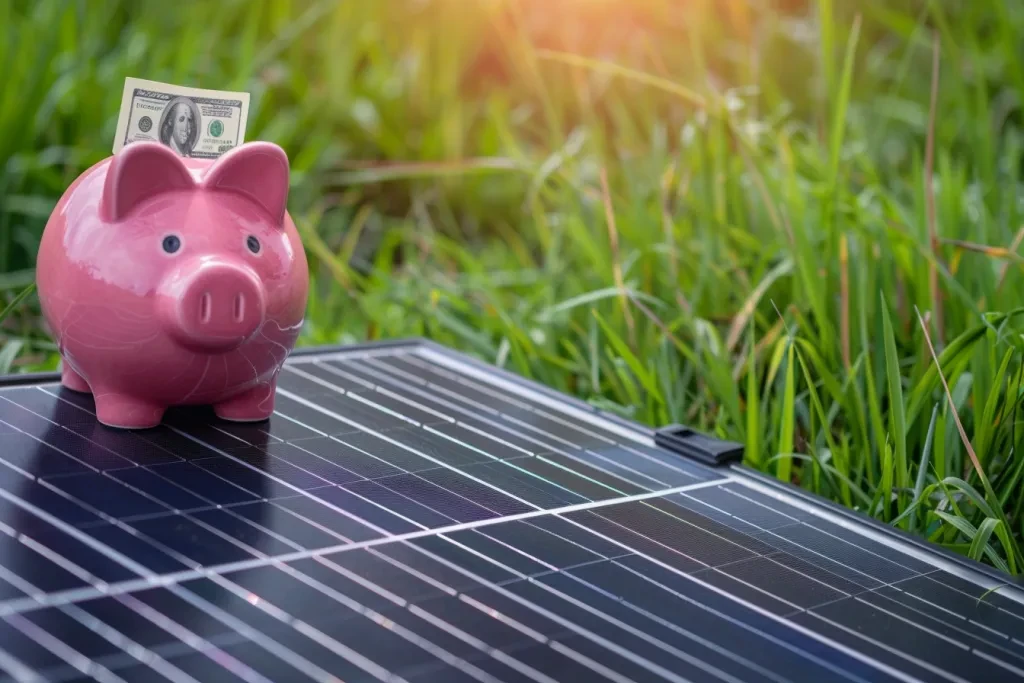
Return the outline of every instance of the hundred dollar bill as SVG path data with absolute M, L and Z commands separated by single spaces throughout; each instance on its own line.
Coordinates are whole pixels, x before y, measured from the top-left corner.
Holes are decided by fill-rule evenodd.
M 184 157 L 213 159 L 244 142 L 250 97 L 249 93 L 211 90 L 180 86 L 128 77 L 125 82 L 113 148 L 114 153 L 130 143 L 142 140 L 159 141 Z

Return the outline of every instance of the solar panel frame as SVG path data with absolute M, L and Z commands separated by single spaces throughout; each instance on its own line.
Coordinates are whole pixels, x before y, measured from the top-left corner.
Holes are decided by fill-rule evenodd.
M 395 553 L 407 545 L 415 549 L 413 555 L 426 553 L 433 572 L 448 572 L 446 576 L 458 575 L 469 589 L 458 598 L 472 606 L 474 598 L 466 596 L 474 592 L 512 612 L 519 610 L 520 618 L 535 621 L 538 627 L 561 629 L 555 639 L 541 642 L 546 645 L 518 644 L 506 650 L 492 650 L 477 644 L 466 651 L 469 634 L 451 635 L 459 627 L 414 604 L 416 619 L 405 615 L 391 626 L 401 632 L 402 642 L 420 642 L 420 650 L 433 653 L 433 664 L 409 665 L 404 680 L 546 680 L 538 677 L 555 665 L 553 657 L 567 674 L 572 667 L 596 680 L 780 680 L 780 672 L 766 667 L 769 660 L 747 651 L 739 660 L 719 660 L 721 666 L 736 666 L 737 661 L 745 661 L 741 669 L 750 678 L 739 678 L 707 663 L 725 651 L 736 657 L 734 644 L 726 639 L 716 642 L 673 621 L 669 613 L 659 613 L 662 605 L 652 604 L 645 608 L 626 602 L 627 608 L 608 600 L 616 595 L 607 592 L 611 584 L 598 585 L 583 579 L 612 581 L 605 569 L 613 567 L 616 580 L 666 592 L 658 593 L 681 608 L 702 610 L 711 616 L 720 629 L 729 623 L 735 636 L 735 629 L 751 629 L 783 649 L 787 645 L 768 633 L 779 616 L 791 620 L 796 630 L 786 637 L 802 638 L 804 662 L 810 649 L 823 647 L 812 642 L 816 636 L 808 635 L 825 631 L 834 647 L 809 668 L 822 674 L 830 671 L 836 680 L 864 680 L 869 671 L 872 677 L 867 680 L 928 680 L 932 676 L 942 680 L 968 680 L 955 672 L 974 674 L 974 669 L 964 669 L 960 661 L 945 654 L 951 673 L 919 659 L 906 659 L 908 650 L 917 644 L 903 642 L 904 650 L 894 654 L 892 647 L 882 640 L 863 648 L 841 644 L 844 638 L 862 644 L 843 630 L 843 625 L 818 613 L 819 609 L 838 609 L 845 612 L 860 610 L 868 618 L 879 611 L 896 619 L 929 619 L 927 632 L 949 641 L 951 632 L 955 638 L 965 638 L 982 649 L 971 650 L 980 656 L 973 662 L 981 670 L 993 661 L 992 651 L 1009 653 L 1006 655 L 1020 665 L 1013 673 L 1024 679 L 1024 643 L 1009 636 L 1005 646 L 984 639 L 989 632 L 1003 635 L 1008 625 L 1016 626 L 1014 618 L 1024 619 L 1022 615 L 994 606 L 995 612 L 985 611 L 986 623 L 968 619 L 951 627 L 936 620 L 937 611 L 946 608 L 926 599 L 938 590 L 963 603 L 967 585 L 957 588 L 948 584 L 957 581 L 973 582 L 974 587 L 992 588 L 1011 585 L 1011 596 L 1024 604 L 1020 589 L 1024 582 L 737 463 L 716 467 L 700 465 L 700 471 L 708 476 L 677 486 L 652 487 L 644 482 L 659 482 L 650 474 L 658 469 L 640 470 L 641 465 L 655 467 L 669 452 L 652 447 L 658 431 L 591 406 L 590 404 L 425 339 L 407 339 L 346 346 L 296 348 L 288 363 L 300 368 L 305 360 L 327 362 L 331 358 L 381 357 L 393 353 L 414 354 L 417 358 L 447 366 L 447 370 L 469 381 L 499 387 L 508 392 L 494 400 L 506 403 L 523 402 L 511 395 L 526 394 L 534 405 L 542 405 L 556 413 L 554 421 L 528 407 L 521 411 L 510 410 L 498 420 L 489 415 L 470 420 L 470 428 L 479 429 L 481 435 L 487 428 L 507 431 L 500 433 L 511 440 L 508 442 L 507 459 L 496 466 L 493 462 L 466 464 L 472 460 L 472 444 L 462 444 L 470 449 L 467 459 L 454 464 L 444 462 L 444 457 L 454 457 L 448 452 L 435 451 L 433 457 L 438 466 L 426 469 L 413 478 L 401 473 L 366 483 L 354 482 L 347 490 L 345 485 L 335 486 L 345 492 L 357 484 L 360 488 L 353 491 L 359 495 L 353 498 L 351 490 L 334 509 L 343 511 L 347 504 L 355 505 L 358 500 L 378 505 L 373 496 L 383 496 L 405 506 L 407 518 L 404 528 L 420 526 L 423 529 L 399 533 L 399 538 L 376 536 L 339 544 L 331 549 L 262 553 L 263 558 L 215 564 L 219 566 L 211 577 L 200 564 L 190 569 L 187 563 L 181 564 L 182 570 L 155 573 L 166 579 L 176 577 L 181 580 L 167 584 L 175 597 L 181 585 L 211 580 L 222 588 L 204 584 L 204 591 L 224 590 L 219 582 L 225 574 L 259 571 L 282 562 L 307 562 L 306 567 L 316 568 L 322 557 L 346 557 L 346 561 L 373 556 L 374 553 Z M 586 472 L 595 477 L 592 492 L 608 486 L 610 481 L 620 487 L 632 482 L 632 492 L 621 492 L 602 499 L 582 497 L 585 502 L 575 504 L 568 497 L 558 498 L 549 491 L 546 504 L 509 505 L 496 498 L 493 500 L 481 498 L 481 485 L 489 485 L 486 478 L 477 478 L 478 483 L 459 493 L 450 487 L 467 485 L 465 481 L 453 481 L 448 473 L 458 471 L 464 480 L 466 470 L 497 467 L 506 473 L 505 467 L 518 467 L 520 463 L 540 464 L 550 471 Z M 300 675 L 312 680 L 327 680 L 327 670 L 220 609 L 216 617 L 222 624 L 235 624 L 237 634 L 248 634 L 235 640 L 229 636 L 222 646 L 238 672 L 257 670 L 247 666 L 276 652 L 278 670 L 289 665 L 297 681 Z M 595 433 L 587 437 L 591 446 L 606 442 L 608 433 L 635 439 L 645 445 L 637 450 L 651 449 L 655 454 L 640 460 L 639 454 L 626 457 L 627 463 L 611 457 L 610 446 L 602 456 L 600 448 L 586 450 L 564 434 L 554 434 L 562 428 L 557 415 L 575 413 L 573 419 L 592 419 L 603 424 L 594 426 Z M 302 647 L 312 647 L 311 642 L 320 643 L 321 648 L 334 649 L 333 666 L 348 666 L 355 677 L 359 672 L 378 671 L 366 680 L 392 680 L 373 667 L 380 667 L 346 645 L 360 642 L 358 633 L 344 631 L 346 638 L 339 640 L 304 625 Z M 13 618 L 21 630 L 16 632 L 6 631 L 12 639 L 28 631 L 39 642 L 49 643 L 48 647 L 58 649 L 67 645 L 49 635 L 31 620 L 54 614 L 34 608 L 28 612 L 4 610 L 14 602 L 4 600 L 0 590 L 0 627 Z M 401 413 L 402 409 L 417 415 L 419 418 L 432 420 L 435 415 L 441 420 L 436 425 L 452 424 L 441 419 L 443 411 L 434 410 L 422 402 L 417 408 L 408 408 L 393 402 L 415 398 L 414 386 L 408 396 L 390 397 L 391 406 L 398 409 L 383 433 L 409 435 L 408 416 Z M 735 484 L 741 487 L 743 496 L 749 496 L 758 519 L 737 517 L 725 509 L 712 506 L 700 497 L 713 495 L 735 496 L 736 492 L 728 487 Z M 840 559 L 854 564 L 849 565 L 816 551 L 806 538 L 789 539 L 785 533 L 824 534 L 834 551 L 844 539 L 838 533 L 850 534 L 859 543 L 846 542 L 851 555 Z M 537 544 L 537 533 L 560 539 L 562 557 L 581 556 L 585 552 L 613 560 L 610 564 L 602 562 L 560 568 L 551 562 L 554 545 Z M 179 669 L 167 668 L 163 673 L 168 680 L 185 680 L 176 671 L 197 671 L 197 680 L 214 680 L 205 678 L 209 658 L 189 659 L 180 652 L 172 653 L 171 660 L 182 663 Z M 0 396 L 4 388 L 54 384 L 60 376 L 53 372 L 0 378 Z M 687 547 L 678 535 L 685 528 L 705 559 L 717 558 L 705 571 L 685 558 Z M 199 513 L 206 515 L 198 521 L 206 526 L 196 526 L 216 535 L 219 526 L 208 521 L 213 517 L 222 525 L 247 503 L 233 503 L 230 514 L 218 515 L 215 508 Z M 31 680 L 32 671 L 21 671 L 21 678 L 10 654 L 5 652 L 3 634 L 0 634 L 0 682 L 8 680 L 1 675 L 4 669 L 16 671 L 11 680 Z M 287 463 L 305 474 L 287 468 L 274 471 L 279 476 L 314 484 L 318 474 L 293 463 Z M 863 586 L 870 579 L 879 585 L 850 603 L 843 586 Z M 777 578 L 777 596 L 769 595 L 754 584 L 770 573 Z M 940 568 L 944 573 L 946 584 L 910 566 L 917 562 Z M 230 447 L 221 453 L 231 454 L 235 461 L 248 451 L 254 450 L 253 443 Z M 577 618 L 585 612 L 599 616 L 603 621 L 598 626 L 583 627 Z M 317 529 L 316 520 L 296 515 L 311 525 L 301 532 L 310 536 L 330 530 L 327 526 Z M 332 445 L 358 441 L 349 432 L 326 437 Z M 699 643 L 703 655 L 689 655 L 678 648 L 682 643 Z M 481 403 L 477 408 L 485 412 L 491 399 L 478 388 L 470 390 Z M 140 610 L 145 606 L 137 602 L 137 595 L 155 595 L 137 582 L 136 592 L 127 592 Z M 457 392 L 435 401 L 449 400 L 451 408 L 464 410 L 468 417 L 473 411 L 457 404 Z M 287 389 L 280 393 L 286 400 L 316 405 L 316 400 L 291 395 Z M 677 567 L 688 566 L 694 581 L 679 583 Z M 433 628 L 431 638 L 424 639 L 402 625 L 403 622 L 421 630 Z M 736 608 L 732 598 L 717 602 L 729 595 L 739 596 L 749 608 L 726 614 Z M 295 539 L 261 539 L 281 550 Z M 548 552 L 547 560 L 524 552 L 524 547 L 534 542 L 534 550 Z M 795 668 L 782 674 L 782 680 L 801 680 L 802 673 Z M 344 379 L 355 388 L 368 381 L 350 373 Z M 100 628 L 107 623 L 79 614 L 79 624 L 90 623 Z M 87 539 L 101 527 L 90 521 L 82 529 Z M 360 391 L 356 390 L 346 405 L 353 410 L 359 407 Z M 487 515 L 476 509 L 501 503 L 506 506 Z M 672 519 L 682 520 L 660 529 L 658 524 L 666 521 L 657 515 L 667 513 Z M 347 591 L 356 591 L 356 586 L 337 592 L 333 599 L 351 600 Z M 879 547 L 894 549 L 906 554 L 885 558 Z M 166 626 L 167 615 L 159 610 L 147 612 Z M 437 505 L 446 498 L 449 502 L 432 511 L 422 509 L 425 501 Z M 217 464 L 216 458 L 192 460 L 200 467 Z M 475 571 L 482 571 L 492 578 L 479 575 L 474 580 L 466 567 L 470 561 Z M 435 609 L 451 610 L 454 603 L 428 603 Z M 587 585 L 582 598 L 572 598 L 571 591 Z M 516 437 L 526 439 L 517 446 L 511 436 L 517 429 L 526 431 Z M 313 448 L 312 438 L 288 443 Z M 849 575 L 846 578 L 830 571 L 840 564 Z M 516 448 L 535 449 L 529 456 L 517 456 Z M 245 468 L 227 476 L 239 477 L 238 482 L 244 484 Z M 92 601 L 68 602 L 72 611 Z M 316 499 L 318 488 L 298 489 Z M 1004 660 L 995 659 L 1003 672 L 1012 670 Z M 298 638 L 292 631 L 275 633 L 282 638 Z M 526 495 L 527 489 L 517 489 L 518 494 L 511 497 L 525 502 L 528 500 L 517 495 Z M 790 515 L 805 515 L 819 524 L 805 525 L 804 518 Z M 696 462 L 679 455 L 678 466 Z M 606 535 L 593 529 L 596 523 L 614 535 Z M 344 582 L 336 570 L 330 576 L 332 582 Z M 461 519 L 450 515 L 456 508 L 468 517 Z M 782 514 L 795 521 L 772 519 L 772 515 Z M 693 588 L 695 579 L 701 587 L 696 593 L 685 594 Z M 111 571 L 91 559 L 96 570 Z M 542 604 L 538 601 L 552 594 L 551 604 Z M 443 650 L 436 642 L 444 640 L 451 651 Z M 603 605 L 602 612 L 588 604 L 592 601 Z M 430 496 L 424 496 L 425 485 L 433 486 Z M 884 574 L 893 581 L 881 582 L 876 577 Z M 248 509 L 257 511 L 261 504 L 255 501 Z M 798 548 L 803 557 L 784 549 Z M 240 542 L 222 536 L 233 546 Z M 453 655 L 456 651 L 463 654 L 475 652 L 474 656 Z M 323 650 L 317 650 L 317 657 L 327 657 Z M 225 482 L 224 473 L 212 475 Z M 410 564 L 402 570 L 408 579 Z M 517 633 L 523 632 L 525 622 L 519 624 Z M 538 599 L 531 601 L 521 596 L 532 595 Z M 194 637 L 182 632 L 185 642 Z M 436 555 L 439 549 L 447 553 L 447 557 Z M 780 506 L 781 514 L 767 503 Z M 639 524 L 644 533 L 630 528 Z M 619 640 L 630 643 L 630 648 L 619 644 Z M 529 474 L 522 486 L 530 486 Z M 184 435 L 201 444 L 194 435 Z M 310 450 L 311 457 L 324 458 Z M 0 579 L 14 577 L 0 573 Z M 294 496 L 290 500 L 300 500 L 304 496 Z M 650 633 L 660 633 L 651 641 Z M 31 637 L 25 646 L 31 650 Z M 115 584 L 125 584 L 125 581 L 114 580 Z M 174 609 L 186 609 L 178 603 Z M 761 631 L 755 622 L 769 631 Z M 337 652 L 348 652 L 346 656 L 337 655 Z M 275 618 L 272 611 L 263 613 Z M 424 527 L 423 521 L 434 519 Z M 616 552 L 630 551 L 613 557 Z M 337 373 L 339 383 L 344 375 Z M 567 429 L 578 429 L 567 423 Z M 953 628 L 944 635 L 941 630 Z M 311 650 L 303 650 L 312 658 Z M 577 680 L 571 677 L 556 680 Z M 716 523 L 715 531 L 708 525 Z M 594 574 L 599 569 L 606 574 Z M 282 576 L 272 581 L 284 581 Z M 371 648 L 364 642 L 360 647 Z M 875 656 L 875 663 L 867 664 Z M 798 580 L 791 585 L 787 581 Z

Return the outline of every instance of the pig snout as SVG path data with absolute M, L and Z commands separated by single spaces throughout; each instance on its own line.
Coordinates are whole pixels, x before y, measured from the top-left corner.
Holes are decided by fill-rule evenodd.
M 197 263 L 178 272 L 165 289 L 161 304 L 163 316 L 173 335 L 184 345 L 198 350 L 215 351 L 227 351 L 242 345 L 254 335 L 264 322 L 265 304 L 262 284 L 256 274 L 244 265 L 223 261 Z

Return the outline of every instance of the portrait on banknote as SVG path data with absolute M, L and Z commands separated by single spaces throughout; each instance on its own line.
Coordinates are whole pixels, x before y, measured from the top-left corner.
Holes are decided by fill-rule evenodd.
M 190 156 L 198 140 L 201 127 L 199 108 L 191 98 L 180 96 L 171 100 L 163 111 L 159 125 L 159 140 L 183 157 Z

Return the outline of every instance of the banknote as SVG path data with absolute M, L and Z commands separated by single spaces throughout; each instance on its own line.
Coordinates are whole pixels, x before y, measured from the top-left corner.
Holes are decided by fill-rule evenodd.
M 244 142 L 250 97 L 249 93 L 200 89 L 128 77 L 125 82 L 113 148 L 114 153 L 130 143 L 143 140 L 159 141 L 184 157 L 213 159 Z

